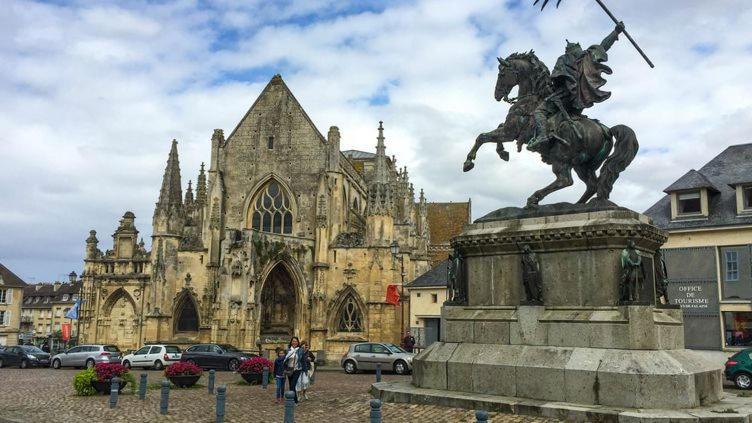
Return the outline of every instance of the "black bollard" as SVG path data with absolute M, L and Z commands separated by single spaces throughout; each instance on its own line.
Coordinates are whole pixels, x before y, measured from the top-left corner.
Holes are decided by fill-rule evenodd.
M 269 380 L 269 368 L 266 366 L 263 367 L 262 382 L 262 387 L 263 389 L 267 389 L 267 387 Z
M 166 415 L 168 411 L 169 401 L 170 383 L 168 379 L 164 379 L 161 383 L 161 393 L 160 410 L 160 414 Z
M 288 391 L 284 393 L 285 401 L 284 423 L 294 423 L 295 421 L 294 417 L 295 405 L 295 391 Z
M 212 369 L 209 372 L 208 381 L 208 385 L 207 387 L 209 394 L 214 394 L 215 377 L 216 377 L 215 371 L 216 370 Z
M 141 373 L 140 377 L 139 386 L 139 399 L 144 401 L 145 397 L 147 388 L 147 374 L 145 373 Z
M 489 416 L 487 411 L 483 410 L 479 410 L 475 412 L 476 418 L 477 423 L 487 423 L 488 421 Z
M 381 401 L 378 399 L 371 399 L 370 402 L 370 423 L 381 423 L 382 421 Z
M 222 385 L 217 388 L 216 403 L 216 423 L 223 423 L 224 421 L 225 412 L 226 390 L 226 385 Z
M 118 399 L 120 378 L 114 376 L 111 380 L 111 385 L 109 403 L 109 408 L 115 408 L 117 404 Z
M 381 382 L 381 374 L 382 376 L 381 369 L 381 363 L 376 363 L 376 382 Z

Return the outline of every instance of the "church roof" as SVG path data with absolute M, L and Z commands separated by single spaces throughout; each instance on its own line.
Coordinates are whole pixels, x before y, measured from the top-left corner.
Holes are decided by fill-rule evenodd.
M 27 284 L 21 279 L 1 263 L 0 264 L 0 286 L 5 287 L 25 287 Z
M 375 158 L 376 154 L 374 153 L 357 150 L 347 150 L 342 152 L 344 155 L 351 159 L 356 159 L 354 160 L 363 159 L 367 159 L 371 160 Z

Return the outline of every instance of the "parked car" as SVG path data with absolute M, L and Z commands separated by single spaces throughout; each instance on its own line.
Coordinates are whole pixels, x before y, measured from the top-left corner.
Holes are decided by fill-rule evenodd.
M 181 356 L 181 351 L 179 347 L 172 345 L 147 345 L 132 353 L 125 355 L 122 360 L 122 364 L 128 368 L 134 367 L 153 368 L 161 371 L 164 367 L 180 360 Z
M 376 363 L 380 363 L 383 370 L 392 370 L 399 375 L 406 374 L 412 371 L 412 361 L 415 354 L 406 351 L 397 345 L 389 343 L 359 343 L 357 344 L 352 344 L 347 352 L 341 358 L 340 363 L 346 373 L 353 374 L 360 370 L 376 370 Z
M 752 388 L 752 349 L 745 349 L 736 353 L 727 359 L 724 372 L 727 380 L 733 381 L 736 386 L 741 389 L 748 389 Z
M 0 351 L 0 368 L 6 366 L 19 366 L 20 368 L 37 367 L 48 367 L 50 364 L 50 355 L 44 352 L 36 346 L 28 345 L 19 345 L 17 346 L 4 347 L 6 348 Z
M 241 362 L 257 355 L 243 352 L 232 345 L 224 344 L 198 344 L 187 348 L 182 354 L 181 361 L 191 362 L 203 368 L 226 369 L 232 371 L 236 371 Z
M 56 369 L 63 367 L 84 367 L 89 368 L 93 367 L 98 363 L 116 363 L 120 364 L 121 360 L 121 353 L 117 346 L 113 345 L 78 345 L 52 357 L 52 367 Z

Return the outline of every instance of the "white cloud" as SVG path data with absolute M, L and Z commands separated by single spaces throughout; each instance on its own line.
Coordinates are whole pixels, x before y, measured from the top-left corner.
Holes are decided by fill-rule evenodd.
M 86 2 L 65 6 L 10 0 L 0 16 L 0 160 L 3 170 L 0 197 L 6 200 L 0 214 L 0 260 L 27 279 L 47 280 L 80 268 L 87 230 L 96 228 L 104 245 L 125 209 L 135 211 L 139 228 L 148 241 L 151 218 L 171 138 L 179 139 L 184 183 L 195 177 L 200 162 L 209 158 L 209 139 L 214 127 L 231 131 L 273 73 L 280 72 L 323 133 L 332 124 L 341 128 L 343 148 L 374 149 L 377 121 L 385 120 L 388 153 L 398 155 L 398 165 L 407 165 L 417 188 L 424 187 L 430 200 L 443 201 L 472 199 L 476 217 L 499 207 L 523 204 L 528 194 L 551 181 L 554 175 L 534 154 L 512 152 L 510 162 L 499 161 L 492 145 L 481 148 L 473 172 L 462 174 L 462 163 L 478 132 L 492 130 L 503 120 L 507 107 L 491 98 L 496 75 L 495 56 L 533 49 L 550 67 L 563 49 L 565 38 L 587 45 L 598 42 L 614 27 L 595 3 L 587 0 L 565 0 L 559 9 L 548 8 L 541 14 L 525 0 L 509 8 L 500 0 L 370 3 L 363 12 L 353 12 L 354 4 L 336 1 L 251 2 L 223 0 L 200 3 L 188 0 L 155 5 L 150 3 Z M 656 64 L 651 70 L 623 37 L 610 52 L 611 75 L 606 86 L 613 98 L 586 112 L 608 124 L 625 123 L 636 130 L 643 151 L 616 185 L 613 197 L 619 203 L 642 211 L 662 196 L 661 190 L 691 167 L 697 168 L 728 145 L 747 142 L 752 124 L 752 84 L 747 74 L 752 65 L 752 11 L 743 0 L 711 2 L 691 0 L 680 3 L 639 0 L 608 3 Z M 577 200 L 583 188 L 581 184 L 552 195 L 547 201 Z M 388 105 L 368 104 L 373 95 L 388 96 Z M 699 44 L 713 53 L 703 55 Z

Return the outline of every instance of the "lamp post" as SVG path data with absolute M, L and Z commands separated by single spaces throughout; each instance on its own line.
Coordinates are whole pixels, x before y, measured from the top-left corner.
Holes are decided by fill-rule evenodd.
M 401 280 L 400 291 L 400 302 L 401 308 L 400 315 L 401 319 L 400 320 L 401 324 L 400 329 L 400 342 L 404 334 L 405 329 L 404 324 L 404 281 L 406 274 L 404 266 L 404 255 L 400 255 L 400 271 Z M 395 240 L 390 244 L 390 248 L 393 259 L 396 259 L 400 252 L 400 247 L 397 241 Z

